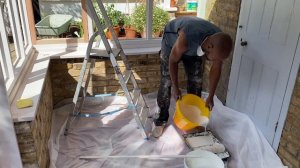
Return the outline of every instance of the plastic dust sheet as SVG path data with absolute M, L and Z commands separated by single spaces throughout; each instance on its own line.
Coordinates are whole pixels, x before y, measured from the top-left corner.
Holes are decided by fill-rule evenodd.
M 126 98 L 118 96 L 87 98 L 84 106 L 81 112 L 98 114 L 89 118 L 77 117 L 70 127 L 68 136 L 63 135 L 64 127 L 69 111 L 72 111 L 71 99 L 63 101 L 56 105 L 54 112 L 53 110 L 52 129 L 49 142 L 50 160 L 50 167 L 53 168 L 133 168 L 154 168 L 158 167 L 169 168 L 184 168 L 184 159 L 140 159 L 134 158 L 86 160 L 79 159 L 80 156 L 99 155 L 99 156 L 116 155 L 180 155 L 185 154 L 191 151 L 185 143 L 181 134 L 172 123 L 172 116 L 170 119 L 163 135 L 158 139 L 152 137 L 148 140 L 143 139 L 130 110 L 124 109 L 126 106 Z M 226 148 L 230 153 L 231 157 L 228 161 L 228 167 L 233 168 L 280 168 L 284 167 L 276 154 L 263 136 L 255 127 L 250 119 L 245 115 L 223 106 L 219 100 L 215 97 L 215 106 L 212 112 L 209 127 L 214 134 Z M 157 111 L 156 98 L 155 92 L 144 96 L 150 108 L 150 113 L 153 114 Z M 175 108 L 175 102 L 173 99 L 170 106 L 171 117 L 174 112 Z M 107 115 L 101 115 L 111 111 L 115 111 Z

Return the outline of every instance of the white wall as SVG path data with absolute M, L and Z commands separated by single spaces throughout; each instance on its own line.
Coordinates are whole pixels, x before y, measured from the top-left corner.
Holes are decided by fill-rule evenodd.
M 0 65 L 0 163 L 1 167 L 21 168 L 22 166 L 19 150 L 18 146 L 14 129 L 14 127 L 11 115 L 8 101 L 7 96 L 5 84 L 2 71 L 1 64 Z
M 75 20 L 81 20 L 82 16 L 81 15 L 81 0 L 63 0 L 59 1 L 49 0 L 39 0 L 40 11 L 41 13 L 42 18 L 50 14 L 68 14 L 73 16 Z

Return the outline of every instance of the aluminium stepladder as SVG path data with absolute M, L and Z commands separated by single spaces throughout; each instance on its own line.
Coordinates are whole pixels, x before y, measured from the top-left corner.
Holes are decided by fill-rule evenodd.
M 141 93 L 141 90 L 138 86 L 136 80 L 128 62 L 127 57 L 124 52 L 118 39 L 112 27 L 112 23 L 109 19 L 104 6 L 102 0 L 97 0 L 94 4 L 92 0 L 87 0 L 87 6 L 92 19 L 97 27 L 97 31 L 91 36 L 89 41 L 86 53 L 82 66 L 75 93 L 73 99 L 73 111 L 71 111 L 68 117 L 66 125 L 64 134 L 67 135 L 70 127 L 75 118 L 81 114 L 81 110 L 87 95 L 87 86 L 91 80 L 96 59 L 110 59 L 115 72 L 116 73 L 123 91 L 124 91 L 128 104 L 127 108 L 132 110 L 135 119 L 139 128 L 140 128 L 142 135 L 145 139 L 148 139 L 149 133 L 145 129 L 146 123 L 148 122 L 150 109 L 146 103 L 144 98 Z M 112 37 L 116 47 L 114 49 L 107 39 L 104 31 L 107 27 L 112 35 Z M 105 47 L 104 50 L 99 49 L 99 43 L 96 44 L 96 47 L 92 47 L 94 41 L 99 35 Z M 121 72 L 116 59 L 119 55 L 125 66 L 126 70 L 123 72 Z M 99 7 L 103 20 L 104 18 L 105 24 L 101 23 L 95 9 L 95 4 Z M 133 86 L 132 90 L 128 90 L 128 84 L 129 80 Z M 82 89 L 82 96 L 79 101 L 79 94 Z M 84 78 L 87 80 L 84 82 Z

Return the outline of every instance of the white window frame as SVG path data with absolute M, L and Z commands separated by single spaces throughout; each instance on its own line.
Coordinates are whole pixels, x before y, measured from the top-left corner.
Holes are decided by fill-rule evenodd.
M 11 56 L 8 39 L 5 27 L 5 25 L 0 23 L 0 60 L 2 67 L 3 74 L 7 91 L 8 92 L 9 100 L 12 100 L 13 97 L 23 80 L 26 67 L 28 67 L 28 63 L 30 62 L 31 57 L 27 57 L 33 54 L 33 48 L 30 35 L 29 26 L 27 18 L 27 11 L 25 1 L 21 0 L 15 1 L 8 0 L 0 2 L 6 3 L 8 11 L 10 26 L 13 36 L 16 54 L 17 57 L 15 63 L 12 62 Z M 0 22 L 4 23 L 4 19 L 3 12 L 4 12 L 1 7 L 0 12 Z M 21 19 L 19 16 L 20 13 Z
M 6 84 L 12 82 L 10 81 L 14 78 L 14 74 L 12 61 L 11 59 L 10 52 L 7 35 L 6 33 L 6 29 L 4 24 L 0 24 L 0 57 L 1 55 L 0 59 L 3 71 L 4 79 L 6 82 Z M 1 2 L 0 13 L 0 23 L 5 23 L 4 21 L 2 8 L 2 4 Z M 7 85 L 6 86 L 7 88 Z
M 20 13 L 21 18 L 21 22 L 23 30 L 22 33 L 23 31 L 24 42 L 25 54 L 27 54 L 28 50 L 28 48 L 32 47 L 32 43 L 30 39 L 31 39 L 29 27 L 28 17 L 26 9 L 26 2 L 23 0 L 18 0 L 18 5 Z
M 137 51 L 140 51 L 139 48 L 156 48 L 154 49 L 155 51 L 158 50 L 156 49 L 161 47 L 161 42 L 162 38 L 153 38 L 152 35 L 152 31 L 153 11 L 153 7 L 154 5 L 153 0 L 147 0 L 146 3 L 146 13 L 147 17 L 146 22 L 146 38 L 137 39 L 131 40 L 120 40 L 120 42 L 125 50 L 128 49 L 133 49 L 132 45 L 133 46 L 136 48 L 138 48 Z M 198 2 L 197 17 L 199 17 L 205 19 L 206 9 L 207 0 L 198 0 Z M 91 18 L 89 14 L 88 16 L 88 30 L 89 36 L 90 38 L 93 34 L 93 27 L 92 23 L 93 23 Z
M 13 39 L 14 39 L 15 47 L 17 58 L 15 62 L 18 63 L 20 59 L 24 59 L 25 57 L 24 44 L 22 36 L 22 32 L 21 27 L 19 13 L 17 3 L 15 0 L 14 1 L 6 0 L 7 5 L 8 9 L 9 16 L 11 29 L 12 29 Z

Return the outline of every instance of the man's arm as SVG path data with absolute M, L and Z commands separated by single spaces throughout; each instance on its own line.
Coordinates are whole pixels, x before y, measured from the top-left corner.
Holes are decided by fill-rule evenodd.
M 210 108 L 210 111 L 214 105 L 213 96 L 214 98 L 215 91 L 217 87 L 218 83 L 218 82 L 220 78 L 222 67 L 222 61 L 216 60 L 217 61 L 213 61 L 210 71 L 209 76 L 209 95 L 206 101 L 206 106 Z
M 171 51 L 169 59 L 169 70 L 172 83 L 172 84 L 174 87 L 175 94 L 175 98 L 177 98 L 177 96 L 181 96 L 181 95 L 178 84 L 178 63 L 181 58 L 183 53 L 187 50 L 187 42 L 186 37 L 183 31 L 179 31 L 178 34 L 179 34 L 177 39 Z

